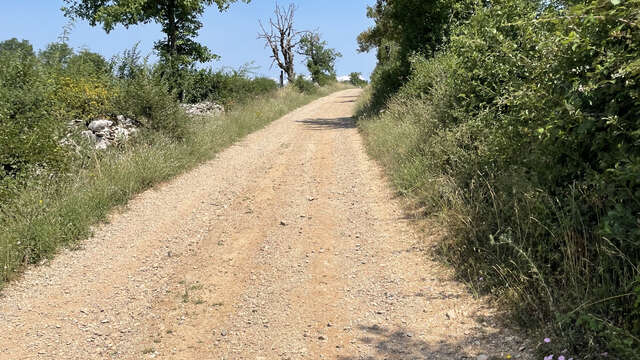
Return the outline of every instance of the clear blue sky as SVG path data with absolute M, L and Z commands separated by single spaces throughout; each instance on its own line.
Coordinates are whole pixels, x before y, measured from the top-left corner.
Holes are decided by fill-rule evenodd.
M 270 70 L 269 50 L 265 49 L 262 40 L 257 40 L 258 20 L 267 21 L 272 15 L 276 0 L 254 0 L 249 4 L 239 3 L 233 4 L 227 12 L 219 13 L 215 7 L 209 8 L 202 18 L 204 26 L 198 39 L 215 53 L 220 55 L 221 59 L 210 64 L 215 68 L 228 67 L 237 67 L 253 61 L 258 68 L 255 74 L 274 77 L 280 73 L 275 67 Z M 345 75 L 355 71 L 363 73 L 364 77 L 368 78 L 375 65 L 375 54 L 357 54 L 356 36 L 372 24 L 366 17 L 366 6 L 373 4 L 376 0 L 280 0 L 278 4 L 286 6 L 293 1 L 298 7 L 295 26 L 299 29 L 318 29 L 330 46 L 337 49 L 344 55 L 338 60 L 336 68 L 338 75 Z M 15 37 L 19 39 L 29 40 L 36 49 L 41 49 L 58 38 L 66 21 L 60 9 L 63 5 L 63 0 L 1 0 L 0 5 L 0 41 Z M 124 29 L 120 27 L 107 35 L 100 27 L 91 28 L 85 21 L 76 23 L 70 37 L 70 45 L 77 49 L 84 48 L 100 53 L 109 58 L 140 41 L 140 47 L 145 53 L 151 54 L 154 41 L 162 37 L 159 26 L 151 24 Z M 307 72 L 299 55 L 296 69 L 298 73 Z

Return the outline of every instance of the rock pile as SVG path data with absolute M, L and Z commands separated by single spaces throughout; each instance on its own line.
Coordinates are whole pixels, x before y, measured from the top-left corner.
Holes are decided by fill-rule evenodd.
M 219 104 L 212 102 L 206 101 L 201 103 L 193 104 L 183 104 L 181 105 L 185 111 L 188 115 L 197 116 L 216 116 L 221 114 L 225 112 L 225 110 L 223 106 Z
M 75 147 L 78 151 L 79 145 L 74 142 L 72 134 L 80 132 L 81 136 L 87 139 L 93 145 L 95 149 L 104 150 L 114 144 L 123 143 L 138 132 L 137 122 L 124 116 L 118 115 L 115 121 L 107 119 L 96 119 L 89 122 L 79 119 L 70 121 L 68 125 L 70 132 L 61 142 L 61 144 Z M 182 104 L 183 108 L 188 115 L 195 116 L 216 116 L 225 112 L 224 106 L 216 103 L 207 101 L 195 104 Z
M 73 120 L 69 125 L 74 128 L 85 126 L 87 130 L 81 131 L 81 135 L 92 143 L 97 150 L 105 150 L 112 144 L 125 142 L 130 136 L 134 136 L 138 131 L 135 121 L 120 115 L 119 115 L 115 121 L 104 119 L 97 119 L 90 122 L 87 125 L 85 121 L 81 120 Z

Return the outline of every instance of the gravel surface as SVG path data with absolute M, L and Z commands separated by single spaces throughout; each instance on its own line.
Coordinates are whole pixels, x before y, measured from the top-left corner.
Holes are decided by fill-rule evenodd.
M 404 215 L 377 166 L 368 158 L 351 117 L 359 90 L 346 90 L 326 97 L 291 113 L 219 154 L 217 158 L 132 200 L 126 208 L 112 215 L 109 222 L 95 229 L 95 235 L 75 249 L 62 251 L 51 263 L 29 269 L 22 278 L 6 287 L 0 296 L 0 359 L 9 359 L 355 359 L 473 359 L 497 356 L 530 359 L 518 337 L 498 325 L 497 314 L 484 300 L 473 299 L 463 285 L 452 280 L 450 271 L 429 258 L 424 250 L 438 238 L 423 235 Z

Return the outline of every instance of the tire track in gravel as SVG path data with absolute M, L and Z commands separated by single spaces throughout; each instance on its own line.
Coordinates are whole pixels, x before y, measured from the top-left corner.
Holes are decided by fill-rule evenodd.
M 428 258 L 424 250 L 438 240 L 436 235 L 417 234 L 417 227 L 406 219 L 375 164 L 368 158 L 351 117 L 359 90 L 346 90 L 324 98 L 291 113 L 220 153 L 215 159 L 163 185 L 139 195 L 124 210 L 111 216 L 110 223 L 100 226 L 79 251 L 63 251 L 51 263 L 28 270 L 22 279 L 9 285 L 0 296 L 0 359 L 380 359 L 458 359 L 483 354 L 528 359 L 529 355 L 518 350 L 523 341 L 498 325 L 497 314 L 484 300 L 473 299 L 462 285 L 452 280 L 450 271 Z

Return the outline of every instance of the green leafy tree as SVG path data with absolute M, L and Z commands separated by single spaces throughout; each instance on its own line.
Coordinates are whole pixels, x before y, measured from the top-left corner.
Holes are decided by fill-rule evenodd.
M 0 54 L 5 53 L 20 53 L 22 57 L 26 58 L 30 58 L 35 56 L 35 54 L 32 45 L 26 40 L 19 41 L 16 37 L 5 41 L 0 42 Z
M 360 87 L 366 85 L 367 83 L 367 81 L 362 79 L 361 75 L 363 75 L 359 72 L 351 72 L 349 76 L 349 81 L 352 85 Z
M 325 84 L 332 79 L 335 79 L 335 63 L 338 57 L 342 57 L 342 54 L 334 49 L 327 48 L 327 42 L 322 40 L 319 33 L 307 33 L 300 39 L 299 50 L 300 54 L 307 57 L 307 67 L 311 75 L 313 81 L 321 85 Z
M 43 50 L 38 55 L 42 63 L 46 66 L 52 68 L 62 68 L 66 66 L 71 58 L 74 54 L 74 50 L 69 46 L 66 43 L 59 42 L 55 43 L 51 43 Z
M 166 38 L 155 43 L 155 48 L 158 52 L 166 68 L 165 74 L 169 76 L 169 82 L 174 85 L 180 79 L 179 72 L 197 62 L 208 62 L 216 57 L 207 47 L 199 43 L 195 39 L 203 25 L 199 18 L 208 6 L 216 5 L 220 11 L 226 10 L 230 4 L 239 0 L 63 0 L 68 4 L 63 10 L 67 16 L 85 19 L 93 26 L 101 24 L 107 33 L 111 31 L 118 25 L 122 25 L 126 28 L 133 25 L 149 23 L 156 23 L 160 25 Z M 247 3 L 251 0 L 240 0 Z
M 378 65 L 372 76 L 373 108 L 381 108 L 387 99 L 398 90 L 407 79 L 411 68 L 410 59 L 413 54 L 420 53 L 430 58 L 447 43 L 450 37 L 451 31 L 457 25 L 470 17 L 476 7 L 481 5 L 482 0 L 377 0 L 375 4 L 367 8 L 367 16 L 375 21 L 375 25 L 358 35 L 359 52 L 367 52 L 377 49 Z
M 68 70 L 77 74 L 90 75 L 103 75 L 111 72 L 111 66 L 102 55 L 87 50 L 83 50 L 72 56 L 68 62 Z
M 213 56 L 207 47 L 197 43 L 194 39 L 203 25 L 199 18 L 207 7 L 215 4 L 221 12 L 226 10 L 230 4 L 239 0 L 100 0 L 64 0 L 69 5 L 64 8 L 66 16 L 77 17 L 88 20 L 92 27 L 101 24 L 106 32 L 112 31 L 116 25 L 122 25 L 126 27 L 139 24 L 155 22 L 161 25 L 166 38 L 156 42 L 155 46 L 161 55 L 174 59 L 179 58 L 183 61 L 195 61 L 204 62 L 210 60 Z M 251 0 L 241 0 L 247 3 Z
M 374 48 L 379 49 L 392 43 L 396 44 L 400 48 L 403 55 L 407 56 L 415 52 L 431 55 L 441 48 L 448 38 L 451 30 L 457 24 L 471 15 L 475 6 L 480 1 L 474 0 L 377 0 L 376 5 L 368 7 L 367 16 L 375 21 L 375 25 L 359 35 L 358 40 L 360 51 L 369 51 Z

